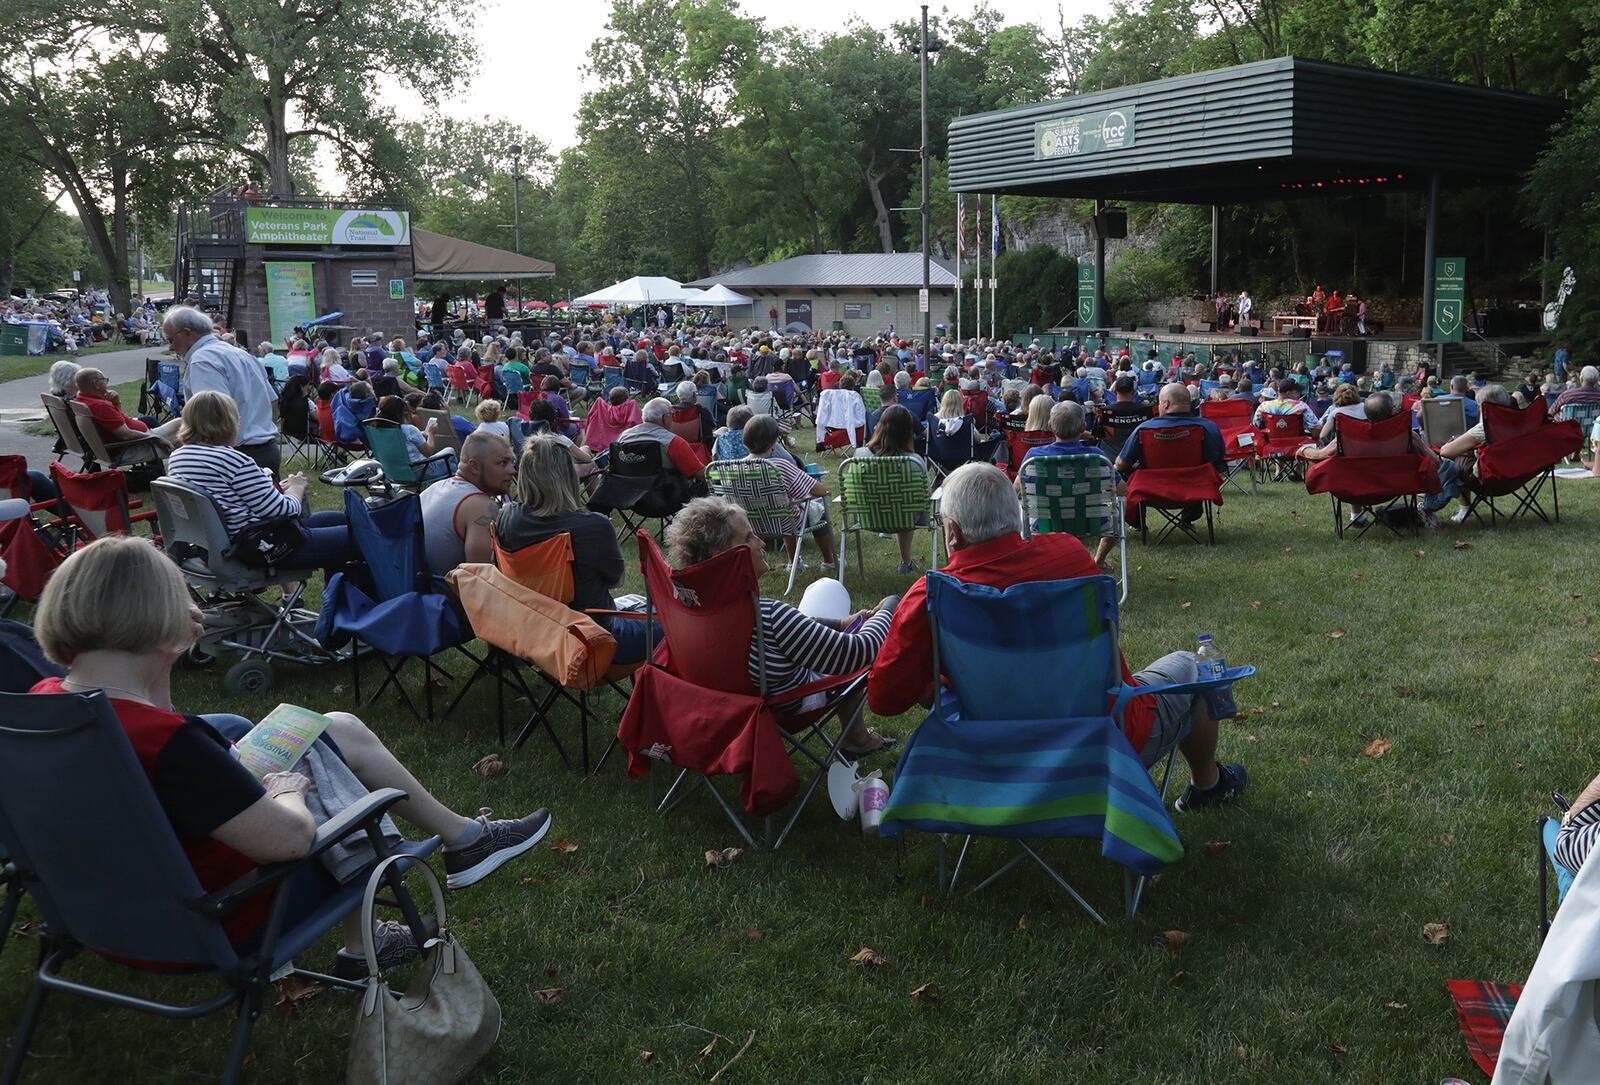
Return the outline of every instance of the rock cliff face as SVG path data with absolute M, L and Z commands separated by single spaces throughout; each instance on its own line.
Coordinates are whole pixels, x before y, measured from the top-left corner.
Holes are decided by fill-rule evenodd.
M 1044 244 L 1064 254 L 1080 257 L 1093 256 L 1094 238 L 1092 223 L 1086 218 L 1081 220 L 1072 213 L 1070 203 L 1061 200 L 1057 209 L 1049 213 L 1011 219 L 1002 213 L 1002 228 L 1008 249 L 1023 250 Z M 1151 248 L 1159 235 L 1159 224 L 1151 224 L 1139 229 L 1130 223 L 1129 239 L 1107 241 L 1107 265 L 1114 264 L 1116 255 L 1130 246 L 1145 249 Z

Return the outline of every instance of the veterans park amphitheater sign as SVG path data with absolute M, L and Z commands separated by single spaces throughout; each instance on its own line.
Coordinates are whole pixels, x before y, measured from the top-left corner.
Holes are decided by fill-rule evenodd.
M 298 244 L 376 246 L 401 246 L 410 244 L 410 221 L 408 211 L 365 209 L 346 210 L 326 208 L 249 207 L 245 211 L 245 241 L 254 244 Z
M 1134 123 L 1135 111 L 1133 104 L 1124 107 L 1038 121 L 1034 128 L 1034 159 L 1042 160 L 1091 154 L 1133 147 L 1135 131 Z

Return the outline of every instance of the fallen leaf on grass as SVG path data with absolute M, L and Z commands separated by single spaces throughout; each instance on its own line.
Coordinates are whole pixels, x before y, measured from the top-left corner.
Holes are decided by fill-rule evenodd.
M 1306 767 L 1310 767 L 1311 763 L 1311 759 L 1307 756 L 1301 755 L 1298 760 L 1300 764 Z
M 1282 552 L 1286 554 L 1292 553 L 1292 547 L 1285 547 Z
M 1364 748 L 1362 753 L 1369 758 L 1378 759 L 1393 748 L 1393 742 L 1384 738 L 1379 737 L 1372 739 Z
M 1167 575 L 1166 580 L 1170 582 L 1175 582 L 1178 578 L 1174 575 Z
M 1271 707 L 1276 708 L 1281 707 L 1281 701 L 1276 699 L 1271 702 Z
M 1582 614 L 1579 619 L 1581 624 L 1588 625 L 1592 623 L 1592 619 L 1590 615 Z
M 743 849 L 732 847 L 728 847 L 720 850 L 706 850 L 705 855 L 705 863 L 707 867 L 721 868 L 730 864 L 741 855 Z
M 713 1037 L 697 1054 L 695 1057 L 697 1061 L 702 1060 L 712 1053 L 716 1046 L 717 1038 Z
M 1258 741 L 1257 735 L 1252 734 L 1247 734 L 1244 739 L 1248 742 L 1253 742 Z
M 1018 917 L 1017 929 L 1024 930 L 1028 928 L 1027 918 L 1025 914 Z
M 764 936 L 756 927 L 747 927 L 745 934 L 747 941 L 754 943 L 762 942 Z
M 489 777 L 502 774 L 506 771 L 506 766 L 497 754 L 489 754 L 475 762 L 472 767 L 472 771 L 484 777 Z
M 1264 715 L 1266 712 L 1266 707 L 1257 705 L 1250 710 L 1250 715 Z
M 1180 609 L 1188 609 L 1192 606 L 1192 602 L 1186 601 L 1180 604 Z
M 1250 606 L 1254 609 L 1260 609 L 1263 605 L 1262 601 L 1258 600 L 1251 600 Z
M 1456 842 L 1456 835 L 1449 833 L 1443 833 L 1439 838 L 1441 844 L 1445 846 L 1453 846 Z
M 1327 636 L 1330 639 L 1340 639 L 1348 635 L 1345 629 L 1339 628 L 1328 633 Z
M 655 1052 L 648 1050 L 644 1050 L 640 1052 L 641 1062 L 649 1066 L 655 1059 Z
M 919 903 L 922 908 L 931 908 L 934 904 L 934 899 L 932 895 L 927 893 L 922 893 L 919 898 Z
M 1364 574 L 1360 572 L 1352 574 L 1352 579 L 1358 581 L 1364 580 Z
M 870 948 L 862 947 L 859 951 L 849 958 L 850 963 L 858 965 L 871 965 L 880 966 L 887 963 L 884 957 Z
M 1589 657 L 1590 661 L 1595 663 L 1600 664 L 1600 654 L 1596 654 Z
M 543 884 L 543 879 L 529 877 L 520 879 L 519 884 L 523 886 L 534 886 Z
M 1472 544 L 1468 541 L 1463 539 L 1454 540 L 1453 548 L 1457 550 L 1462 550 L 1470 548 Z
M 563 839 L 552 843 L 551 850 L 561 854 L 571 854 L 576 852 L 579 846 L 575 842 Z
M 1416 557 L 1421 558 L 1425 557 L 1426 553 L 1425 549 L 1419 549 L 1414 552 Z
M 1402 1011 L 1409 1008 L 1408 1004 L 1406 1003 L 1392 1001 L 1385 1004 L 1385 1008 L 1396 1011 Z
M 1584 597 L 1582 593 L 1573 592 L 1570 597 L 1574 600 L 1580 600 Z
M 933 1005 L 942 999 L 936 982 L 930 981 L 915 988 L 909 993 L 909 997 Z
M 1204 846 L 1204 852 L 1207 857 L 1216 857 L 1231 846 L 1231 841 L 1216 841 L 1212 842 L 1207 842 Z
M 1536 593 L 1544 594 L 1548 594 L 1548 589 L 1542 586 L 1536 586 L 1535 589 Z
M 1347 1054 L 1347 1048 L 1343 1045 L 1335 1042 L 1329 1044 L 1330 1052 L 1336 1056 L 1342 1056 Z
M 1423 936 L 1425 941 L 1433 945 L 1443 945 L 1448 939 L 1451 932 L 1448 923 L 1431 922 L 1424 925 Z
M 1163 932 L 1162 937 L 1167 952 L 1174 957 L 1181 956 L 1185 943 L 1192 937 L 1188 932 L 1178 929 L 1172 929 Z
M 274 1007 L 274 1014 L 281 1019 L 290 1019 L 298 1013 L 298 1002 L 314 997 L 324 989 L 322 984 L 291 973 L 277 983 L 278 994 Z
M 1414 691 L 1409 686 L 1394 686 L 1393 691 L 1397 697 L 1404 699 L 1413 696 Z
M 548 1006 L 558 1005 L 564 1001 L 565 997 L 564 988 L 552 987 L 535 991 L 534 996 L 540 1004 Z

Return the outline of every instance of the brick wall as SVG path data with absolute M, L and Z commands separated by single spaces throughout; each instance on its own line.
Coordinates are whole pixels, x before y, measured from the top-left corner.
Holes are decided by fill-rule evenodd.
M 396 336 L 414 339 L 415 329 L 411 248 L 367 249 L 331 246 L 321 250 L 293 249 L 253 245 L 246 246 L 244 278 L 240 286 L 234 324 L 253 345 L 271 334 L 263 262 L 280 260 L 312 262 L 317 315 L 338 310 L 344 314 L 339 323 L 353 329 L 339 334 L 345 346 L 353 336 L 379 332 L 387 339 Z M 376 286 L 352 286 L 352 272 L 375 272 Z M 389 299 L 389 282 L 393 278 L 404 282 L 404 297 L 400 300 Z

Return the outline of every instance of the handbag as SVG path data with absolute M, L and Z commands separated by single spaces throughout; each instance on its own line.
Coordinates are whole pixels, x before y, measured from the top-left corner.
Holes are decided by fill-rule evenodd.
M 502 1019 L 500 1007 L 490 988 L 447 928 L 443 896 L 436 876 L 426 862 L 414 864 L 430 885 L 439 934 L 424 945 L 424 959 L 402 997 L 391 992 L 380 971 L 373 939 L 375 900 L 388 866 L 409 857 L 392 855 L 378 863 L 369 878 L 360 913 L 369 980 L 355 1019 L 346 1073 L 346 1085 L 453 1085 L 469 1073 L 496 1044 Z
M 231 554 L 244 564 L 254 568 L 271 568 L 280 564 L 309 538 L 304 527 L 296 517 L 277 517 L 252 523 L 239 531 L 232 539 Z

